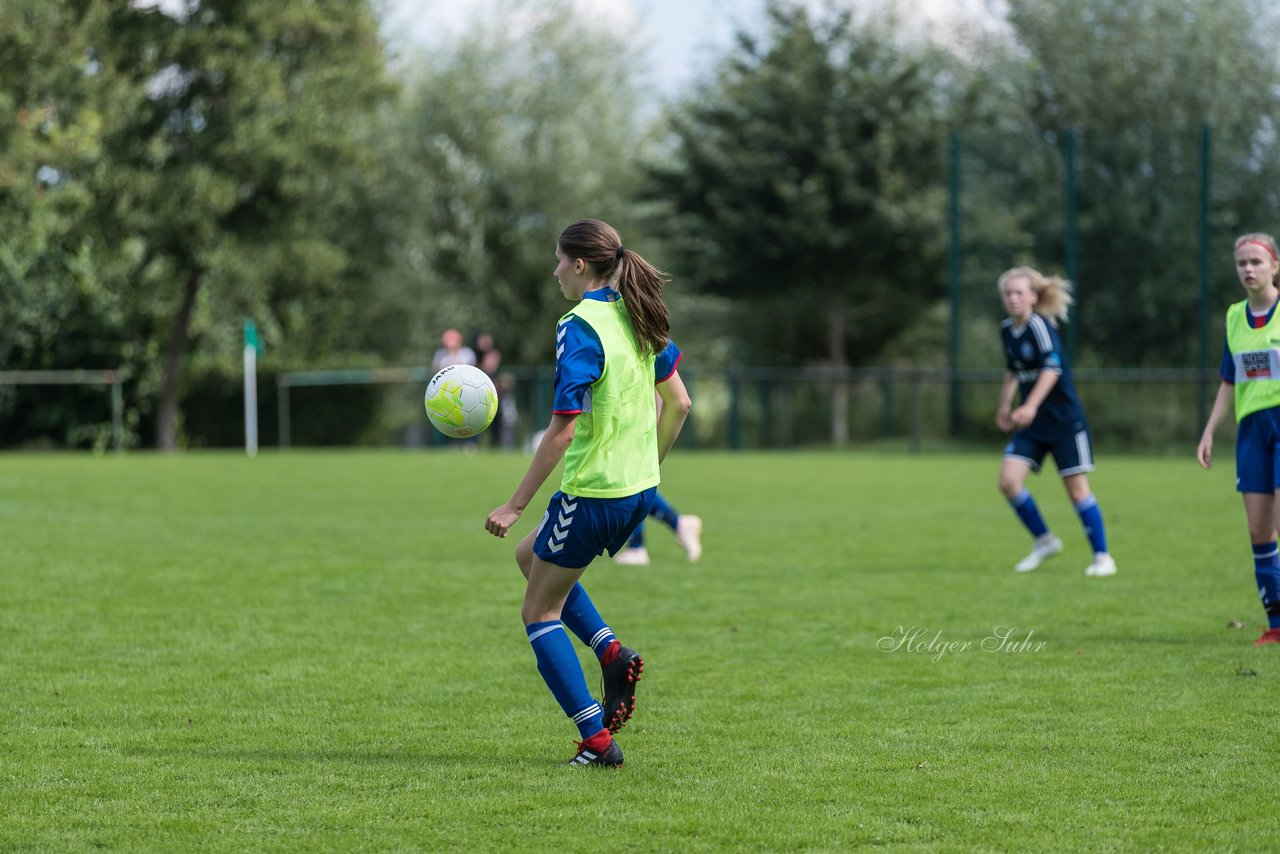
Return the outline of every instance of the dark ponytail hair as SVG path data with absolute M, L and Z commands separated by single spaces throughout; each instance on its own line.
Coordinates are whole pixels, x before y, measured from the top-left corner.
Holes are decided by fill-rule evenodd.
M 603 279 L 614 283 L 621 295 L 642 353 L 657 355 L 669 344 L 670 324 L 669 312 L 662 300 L 662 292 L 669 278 L 665 273 L 649 264 L 637 253 L 624 247 L 617 230 L 602 221 L 587 219 L 573 223 L 561 233 L 558 242 L 563 253 L 571 258 L 581 258 Z

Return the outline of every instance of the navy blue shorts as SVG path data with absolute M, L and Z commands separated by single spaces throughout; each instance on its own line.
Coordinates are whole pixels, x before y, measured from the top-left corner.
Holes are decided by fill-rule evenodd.
M 533 549 L 536 556 L 549 563 L 566 568 L 586 567 L 594 558 L 606 551 L 612 556 L 625 546 L 633 531 L 649 515 L 657 490 L 653 487 L 633 495 L 621 498 L 594 498 L 571 496 L 559 490 L 552 496 L 547 510 L 534 536 Z
M 1033 472 L 1039 473 L 1044 457 L 1051 452 L 1061 477 L 1088 472 L 1094 469 L 1091 448 L 1091 437 L 1087 425 L 1078 424 L 1075 431 L 1064 434 L 1055 441 L 1050 442 L 1038 437 L 1029 436 L 1024 432 L 1015 432 L 1004 450 L 1004 457 L 1026 462 Z
M 1236 443 L 1237 475 L 1237 491 L 1243 493 L 1272 493 L 1280 487 L 1280 406 L 1248 414 L 1238 425 Z

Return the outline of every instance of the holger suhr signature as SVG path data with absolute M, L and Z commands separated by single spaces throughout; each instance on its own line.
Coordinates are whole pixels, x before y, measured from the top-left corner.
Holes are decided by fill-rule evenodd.
M 977 650 L 990 653 L 1015 653 L 1044 651 L 1048 642 L 1033 640 L 1034 630 L 1021 630 L 1016 626 L 996 626 L 991 634 L 978 641 L 945 639 L 942 631 L 931 632 L 928 628 L 898 626 L 894 631 L 878 640 L 876 645 L 878 650 L 884 652 L 903 652 L 927 655 L 936 663 L 946 656 Z

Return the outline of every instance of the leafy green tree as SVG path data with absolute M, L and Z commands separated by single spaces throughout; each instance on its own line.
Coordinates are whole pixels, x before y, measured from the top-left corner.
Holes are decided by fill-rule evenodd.
M 316 334 L 314 309 L 290 314 L 299 303 L 344 304 L 354 250 L 349 229 L 362 233 L 359 182 L 377 168 L 366 133 L 382 99 L 388 94 L 374 16 L 368 4 L 317 0 L 189 0 L 181 14 L 171 15 L 114 4 L 91 48 L 102 73 L 136 83 L 108 114 L 102 168 L 89 183 L 95 193 L 95 213 L 108 236 L 143 242 L 142 279 L 163 278 L 170 286 L 148 293 L 162 356 L 155 442 L 163 449 L 177 446 L 183 365 L 202 311 L 218 329 L 237 329 L 244 313 L 259 314 L 269 337 L 287 340 Z
M 155 443 L 173 449 L 180 438 L 180 404 L 187 357 L 194 352 L 198 365 L 236 365 L 241 318 L 255 315 L 277 352 L 300 362 L 331 350 L 368 346 L 353 316 L 387 254 L 386 222 L 375 214 L 387 173 L 377 146 L 381 108 L 391 93 L 371 4 L 320 0 L 189 0 L 171 14 L 129 3 L 88 0 L 56 4 L 17 0 L 0 7 L 0 290 L 0 356 L 12 367 L 93 367 L 123 365 L 132 376 L 130 422 L 146 437 L 137 415 L 156 412 Z M 50 421 L 76 422 L 75 414 L 57 405 L 41 408 Z
M 109 100 L 110 83 L 102 78 L 89 56 L 90 33 L 101 21 L 102 8 L 80 3 L 51 4 L 30 0 L 14 0 L 0 8 L 0 366 L 5 369 L 114 368 L 122 365 L 121 352 L 132 338 L 121 296 L 131 259 L 137 257 L 137 242 L 108 246 L 88 224 L 94 196 L 82 180 L 102 157 L 104 125 L 103 103 Z M 59 443 L 104 446 L 109 440 L 110 410 L 104 395 L 98 390 L 0 387 L 0 444 L 43 438 Z
M 625 239 L 637 239 L 638 214 L 633 201 L 640 177 L 639 158 L 647 143 L 646 117 L 640 114 L 634 50 L 621 35 L 583 18 L 563 1 L 537 5 L 508 3 L 493 18 L 501 23 L 480 23 L 437 53 L 422 58 L 398 113 L 387 156 L 400 191 L 396 205 L 400 226 L 394 246 L 396 262 L 367 311 L 389 338 L 400 342 L 408 359 L 424 362 L 438 344 L 440 331 L 450 326 L 490 330 L 510 363 L 544 363 L 552 357 L 550 325 L 566 307 L 552 276 L 554 242 L 562 227 L 585 216 L 606 219 L 621 229 Z
M 1213 267 L 1219 309 L 1236 291 L 1226 258 L 1233 232 L 1272 228 L 1280 178 L 1280 163 L 1264 153 L 1274 146 L 1274 115 L 1280 107 L 1280 31 L 1274 11 L 1254 0 L 1011 0 L 1007 11 L 1013 38 L 1006 46 L 981 53 L 989 87 L 991 125 L 969 131 L 970 171 L 966 172 L 966 195 L 975 202 L 966 221 L 984 232 L 984 248 L 1004 253 L 1004 266 L 1029 262 L 1061 273 L 1063 254 L 1063 153 L 1068 132 L 1077 139 L 1079 341 L 1086 357 L 1107 365 L 1194 365 L 1197 324 L 1201 126 L 1213 127 Z
M 654 196 L 668 205 L 661 215 L 665 234 L 681 251 L 681 260 L 712 293 L 733 296 L 741 304 L 752 338 L 743 342 L 744 356 L 799 364 L 819 362 L 834 366 L 865 363 L 910 319 L 910 307 L 934 299 L 942 290 L 948 61 L 940 51 L 898 37 L 891 25 L 857 24 L 851 15 L 830 5 L 816 18 L 800 3 L 770 2 L 763 36 L 741 35 L 715 80 L 681 107 L 673 117 L 670 158 L 653 168 Z

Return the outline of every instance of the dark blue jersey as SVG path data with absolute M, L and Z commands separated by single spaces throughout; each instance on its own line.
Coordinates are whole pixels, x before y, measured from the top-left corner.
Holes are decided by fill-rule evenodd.
M 1039 315 L 1033 313 L 1025 327 L 1015 327 L 1011 317 L 1002 322 L 1001 333 L 1007 368 L 1018 380 L 1022 402 L 1026 400 L 1042 373 L 1051 372 L 1061 375 L 1041 405 L 1033 422 L 1023 432 L 1049 442 L 1078 432 L 1086 426 L 1084 413 L 1075 389 L 1059 335 L 1055 329 Z

